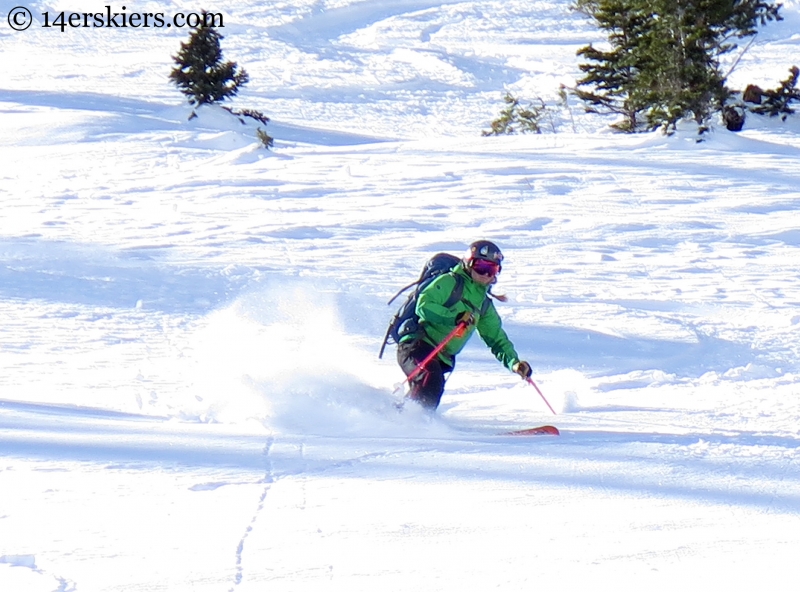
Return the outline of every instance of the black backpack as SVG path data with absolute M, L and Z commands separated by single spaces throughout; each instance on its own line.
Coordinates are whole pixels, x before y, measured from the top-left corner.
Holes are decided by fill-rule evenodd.
M 441 275 L 452 271 L 461 261 L 459 257 L 446 253 L 438 253 L 428 260 L 418 280 L 409 284 L 396 293 L 388 303 L 390 305 L 395 299 L 412 286 L 417 286 L 396 313 L 390 322 L 379 353 L 381 359 L 386 346 L 390 340 L 398 344 L 401 338 L 418 330 L 418 323 L 419 319 L 416 313 L 416 305 L 419 294 L 435 279 Z M 463 294 L 463 278 L 459 275 L 455 275 L 456 284 L 444 305 L 447 309 L 460 301 Z M 481 308 L 481 314 L 485 313 L 490 301 L 487 297 Z

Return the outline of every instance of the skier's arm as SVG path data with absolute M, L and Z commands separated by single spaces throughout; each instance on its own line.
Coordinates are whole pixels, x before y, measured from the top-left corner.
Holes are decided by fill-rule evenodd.
M 519 357 L 513 345 L 502 327 L 502 322 L 499 315 L 496 310 L 493 303 L 490 304 L 485 313 L 480 318 L 477 325 L 477 329 L 482 339 L 490 349 L 496 358 L 505 366 L 510 370 L 519 361 Z

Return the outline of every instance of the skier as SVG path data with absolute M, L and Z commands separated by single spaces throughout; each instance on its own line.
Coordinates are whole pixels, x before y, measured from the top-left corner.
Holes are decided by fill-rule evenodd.
M 500 250 L 493 242 L 482 240 L 471 244 L 467 254 L 453 270 L 438 277 L 419 294 L 416 311 L 419 321 L 417 331 L 401 337 L 397 350 L 397 361 L 408 377 L 430 353 L 462 322 L 466 327 L 465 331 L 451 339 L 436 358 L 430 360 L 420 372 L 410 380 L 410 392 L 406 396 L 433 412 L 438 406 L 443 393 L 446 379 L 454 369 L 456 356 L 463 348 L 476 329 L 496 358 L 508 368 L 525 379 L 531 376 L 531 366 L 520 359 L 502 327 L 501 319 L 489 296 L 489 289 L 497 280 L 503 258 Z M 451 306 L 445 307 L 458 281 L 462 281 L 463 289 L 461 299 Z

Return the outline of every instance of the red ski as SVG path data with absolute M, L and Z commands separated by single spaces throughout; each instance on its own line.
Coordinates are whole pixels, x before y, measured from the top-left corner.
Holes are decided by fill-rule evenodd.
M 559 435 L 560 433 L 558 429 L 554 426 L 549 425 L 540 426 L 531 428 L 506 432 L 501 435 Z

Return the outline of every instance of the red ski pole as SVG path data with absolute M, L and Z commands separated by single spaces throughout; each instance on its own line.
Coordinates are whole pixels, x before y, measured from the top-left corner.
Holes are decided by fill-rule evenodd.
M 533 386 L 544 401 L 553 414 L 556 415 L 556 413 L 553 409 L 552 407 L 544 396 L 540 389 L 530 377 L 526 377 L 526 381 Z
M 395 392 L 404 384 L 410 381 L 423 371 L 426 365 L 440 353 L 453 338 L 462 336 L 467 327 L 467 324 L 462 322 L 457 325 L 429 355 L 425 357 L 396 389 Z

